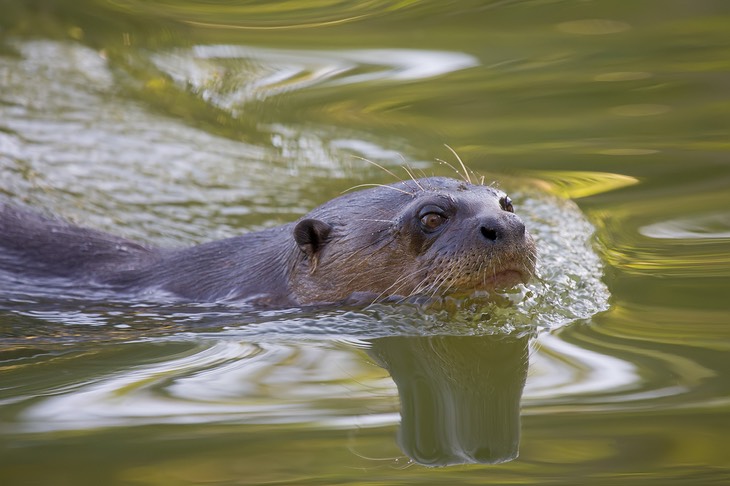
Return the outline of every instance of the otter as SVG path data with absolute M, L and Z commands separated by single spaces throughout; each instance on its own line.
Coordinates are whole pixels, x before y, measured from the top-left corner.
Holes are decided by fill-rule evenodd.
M 157 248 L 91 229 L 80 227 L 6 204 L 0 210 L 0 271 L 31 282 L 70 281 L 75 288 L 98 285 L 113 292 L 168 296 L 180 300 L 199 302 L 242 301 L 260 306 L 283 307 L 384 300 L 422 296 L 431 297 L 505 288 L 528 281 L 535 269 L 536 247 L 508 196 L 496 188 L 448 178 L 432 177 L 404 181 L 346 193 L 318 207 L 297 221 L 268 229 L 182 249 Z

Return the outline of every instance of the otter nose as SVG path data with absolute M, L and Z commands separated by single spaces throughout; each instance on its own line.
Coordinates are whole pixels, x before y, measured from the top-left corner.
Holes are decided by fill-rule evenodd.
M 500 238 L 501 234 L 501 230 L 496 229 L 495 225 L 489 225 L 487 226 L 483 225 L 480 229 L 481 233 L 487 240 L 491 241 L 495 241 Z
M 479 229 L 483 237 L 490 242 L 497 242 L 501 240 L 512 238 L 523 238 L 525 234 L 525 225 L 516 217 L 512 217 L 507 219 L 501 218 L 490 217 L 482 219 Z

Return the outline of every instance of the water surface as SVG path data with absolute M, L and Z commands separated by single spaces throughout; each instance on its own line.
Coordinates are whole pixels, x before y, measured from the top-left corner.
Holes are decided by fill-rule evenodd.
M 505 484 L 721 484 L 730 481 L 730 458 L 725 448 L 729 410 L 730 176 L 728 129 L 730 125 L 730 8 L 724 1 L 539 1 L 362 3 L 79 1 L 0 2 L 0 196 L 4 200 L 153 244 L 183 246 L 281 224 L 358 184 L 392 182 L 393 177 L 361 159 L 370 159 L 406 177 L 402 164 L 419 174 L 454 176 L 452 146 L 471 169 L 508 190 L 537 240 L 541 254 L 539 279 L 488 304 L 466 302 L 457 311 L 408 305 L 350 309 L 259 311 L 234 306 L 89 299 L 68 289 L 34 295 L 4 279 L 0 303 L 0 478 L 3 484 L 253 484 L 262 483 Z

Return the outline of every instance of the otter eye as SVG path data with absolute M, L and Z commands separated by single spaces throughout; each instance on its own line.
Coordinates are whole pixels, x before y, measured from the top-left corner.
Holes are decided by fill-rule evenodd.
M 446 220 L 444 216 L 440 214 L 431 212 L 433 213 L 428 213 L 422 216 L 420 221 L 424 227 L 428 230 L 434 230 L 441 226 Z
M 444 225 L 448 220 L 449 211 L 440 205 L 434 204 L 427 204 L 418 210 L 417 217 L 422 230 L 426 232 L 434 232 Z
M 509 196 L 505 196 L 500 199 L 500 205 L 503 210 L 509 212 L 513 213 L 514 211 L 514 207 L 511 199 Z

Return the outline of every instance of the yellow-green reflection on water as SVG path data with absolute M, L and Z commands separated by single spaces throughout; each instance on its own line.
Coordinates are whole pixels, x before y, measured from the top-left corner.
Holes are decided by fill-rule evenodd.
M 639 182 L 636 178 L 619 174 L 576 171 L 552 171 L 541 173 L 535 173 L 531 174 L 525 171 L 525 175 L 531 175 L 539 180 L 547 182 L 547 189 L 564 197 L 574 199 L 585 197 L 610 191 L 635 184 Z
M 726 449 L 728 427 L 730 251 L 730 92 L 730 8 L 725 0 L 673 1 L 256 2 L 0 0 L 0 195 L 14 203 L 23 203 L 126 236 L 169 246 L 206 241 L 289 221 L 356 184 L 391 182 L 392 177 L 360 159 L 369 158 L 395 171 L 405 160 L 417 173 L 455 175 L 436 158 L 454 162 L 447 143 L 477 172 L 514 193 L 517 212 L 526 211 L 546 247 L 541 279 L 532 314 L 480 307 L 484 319 L 511 316 L 542 325 L 552 318 L 553 331 L 513 336 L 502 346 L 461 336 L 468 344 L 454 345 L 444 336 L 458 324 L 406 309 L 282 315 L 247 313 L 228 308 L 166 307 L 115 302 L 93 303 L 62 296 L 0 301 L 0 483 L 5 484 L 197 484 L 202 483 L 383 484 L 722 484 L 730 481 Z M 545 193 L 575 200 L 596 230 L 592 248 L 606 264 L 605 276 L 588 253 L 556 251 L 555 235 L 578 240 L 590 232 L 575 208 Z M 427 468 L 415 463 L 461 462 L 453 457 L 499 462 L 519 450 L 519 457 L 503 464 Z M 609 310 L 597 282 L 571 268 L 595 268 L 610 292 Z M 528 339 L 530 360 L 524 390 L 522 350 Z M 473 402 L 505 407 L 481 416 Z M 397 335 L 414 333 L 420 318 L 429 337 Z M 493 436 L 479 420 L 496 420 Z M 483 356 L 468 358 L 469 350 L 484 348 Z M 508 369 L 487 364 L 496 355 Z

